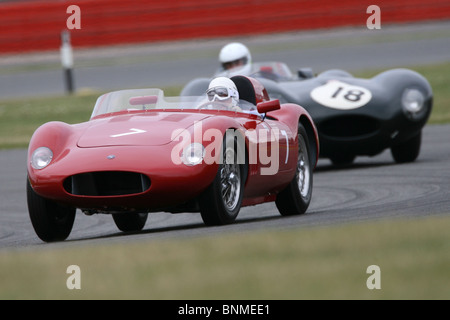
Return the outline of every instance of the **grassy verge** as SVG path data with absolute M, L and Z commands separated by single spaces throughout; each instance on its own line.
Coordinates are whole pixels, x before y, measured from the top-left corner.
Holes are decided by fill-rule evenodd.
M 17 148 L 27 147 L 29 141 L 34 131 L 41 125 L 46 122 L 55 120 L 66 122 L 72 124 L 88 120 L 97 98 L 102 93 L 96 92 L 87 94 L 86 93 L 69 96 L 50 97 L 29 99 L 20 99 L 4 101 L 0 101 L 0 148 Z M 426 77 L 430 82 L 433 89 L 435 98 L 433 110 L 430 118 L 429 123 L 433 124 L 450 122 L 450 79 L 450 62 L 441 64 L 414 67 L 414 69 Z M 355 76 L 364 77 L 371 77 L 383 70 L 369 70 L 355 73 Z M 166 88 L 167 95 L 174 95 L 178 94 L 181 88 Z
M 261 231 L 235 234 L 218 234 L 192 238 L 176 238 L 168 240 L 153 240 L 124 244 L 108 244 L 47 249 L 43 248 L 31 251 L 0 251 L 0 299 L 216 299 L 378 299 L 450 299 L 449 271 L 450 259 L 450 215 L 422 218 L 382 221 L 334 226 Z M 70 275 L 66 273 L 69 265 L 77 265 L 80 269 L 80 289 L 68 290 L 66 283 Z M 374 264 L 380 268 L 379 279 L 380 289 L 368 289 L 366 282 L 373 272 L 368 273 L 366 268 Z
M 90 92 L 64 96 L 58 96 L 0 101 L 0 149 L 5 148 L 22 148 L 27 147 L 30 139 L 34 131 L 41 125 L 50 121 L 61 121 L 72 124 L 88 121 L 91 115 L 94 106 L 97 99 L 103 92 Z M 164 88 L 168 95 L 175 95 L 179 93 L 181 88 L 171 88 Z

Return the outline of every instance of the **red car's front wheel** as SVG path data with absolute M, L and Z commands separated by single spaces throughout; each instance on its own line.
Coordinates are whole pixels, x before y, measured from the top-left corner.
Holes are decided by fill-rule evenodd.
M 138 213 L 133 212 L 129 213 L 119 213 L 113 214 L 113 219 L 115 223 L 119 230 L 126 232 L 131 232 L 138 231 L 142 230 L 146 223 L 148 217 L 148 213 Z
M 34 230 L 40 239 L 46 242 L 63 241 L 68 237 L 72 229 L 74 223 L 76 208 L 68 207 L 59 204 L 55 202 L 40 196 L 34 191 L 28 179 L 27 180 L 27 201 L 29 214 Z
M 243 150 L 237 146 L 237 140 L 231 135 L 225 137 L 223 144 L 223 158 L 221 162 L 215 179 L 205 192 L 201 195 L 199 200 L 202 219 L 206 225 L 219 225 L 228 224 L 234 222 L 240 210 L 242 202 L 244 190 L 244 168 L 245 164 L 238 163 L 238 159 L 237 150 Z

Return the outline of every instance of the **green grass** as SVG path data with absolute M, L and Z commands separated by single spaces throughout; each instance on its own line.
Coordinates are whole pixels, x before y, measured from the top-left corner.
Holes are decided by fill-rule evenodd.
M 71 124 L 88 121 L 90 117 L 97 98 L 105 92 L 87 92 L 85 91 L 77 94 L 36 98 L 20 99 L 16 99 L 0 101 L 0 149 L 11 148 L 22 148 L 27 147 L 30 139 L 34 131 L 41 125 L 50 121 L 62 121 Z M 168 95 L 175 95 L 179 93 L 182 88 L 176 88 L 170 87 L 165 89 Z
M 88 120 L 96 100 L 97 94 L 91 94 L 89 95 L 64 96 L 56 97 L 10 100 L 0 102 L 0 146 L 3 148 L 26 147 L 34 131 L 41 125 L 49 121 L 57 120 L 66 122 L 71 124 Z
M 230 234 L 221 233 L 191 238 L 178 237 L 164 240 L 143 240 L 126 244 L 104 244 L 59 248 L 36 248 L 32 251 L 0 251 L 0 299 L 188 299 L 280 299 L 284 300 L 301 299 L 390 299 L 413 300 L 417 299 L 448 300 L 450 296 L 450 280 L 449 276 L 450 256 L 450 215 L 410 219 L 388 220 L 332 226 L 269 230 Z M 81 271 L 81 289 L 69 290 L 65 284 L 69 276 L 66 272 L 69 265 L 78 265 Z M 367 266 L 379 265 L 381 289 L 368 290 L 366 283 L 368 277 Z
M 73 95 L 39 98 L 19 99 L 0 101 L 0 148 L 20 148 L 27 147 L 30 139 L 34 131 L 41 125 L 49 121 L 62 121 L 71 124 L 87 121 L 90 116 L 97 98 L 102 92 L 84 92 Z M 439 64 L 414 67 L 414 70 L 422 74 L 430 81 L 434 94 L 434 105 L 429 121 L 430 124 L 441 124 L 450 122 L 450 79 L 450 62 Z M 355 73 L 354 76 L 365 77 L 371 77 L 384 70 L 368 70 Z M 180 92 L 181 87 L 164 88 L 167 95 L 176 95 Z

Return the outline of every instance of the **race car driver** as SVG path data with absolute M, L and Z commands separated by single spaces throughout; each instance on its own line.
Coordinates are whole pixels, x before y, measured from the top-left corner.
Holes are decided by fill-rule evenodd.
M 229 76 L 239 74 L 249 74 L 251 69 L 252 58 L 249 50 L 246 46 L 241 43 L 237 42 L 233 42 L 224 46 L 221 50 L 219 54 L 220 68 L 216 74 L 225 74 Z
M 238 105 L 239 101 L 239 94 L 236 86 L 234 82 L 230 79 L 226 77 L 217 77 L 210 82 L 206 93 L 208 101 L 217 103 L 222 106 L 226 107 L 228 110 L 235 111 L 241 111 L 241 109 Z

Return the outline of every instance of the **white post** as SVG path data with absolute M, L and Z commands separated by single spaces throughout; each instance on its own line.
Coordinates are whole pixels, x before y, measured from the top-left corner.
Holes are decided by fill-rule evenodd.
M 70 32 L 64 29 L 61 33 L 61 38 L 62 44 L 60 49 L 61 55 L 61 61 L 64 72 L 65 79 L 66 89 L 69 94 L 73 93 L 74 89 L 73 76 L 73 58 L 72 49 L 70 41 Z

